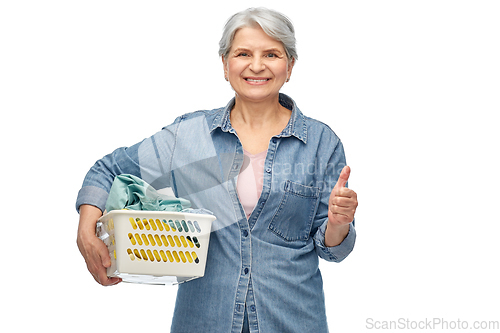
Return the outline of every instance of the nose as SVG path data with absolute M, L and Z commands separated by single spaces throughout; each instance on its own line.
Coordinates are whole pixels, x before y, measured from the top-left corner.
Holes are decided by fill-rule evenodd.
M 249 66 L 249 69 L 256 73 L 262 72 L 265 68 L 265 65 L 261 57 L 253 57 L 251 62 Z

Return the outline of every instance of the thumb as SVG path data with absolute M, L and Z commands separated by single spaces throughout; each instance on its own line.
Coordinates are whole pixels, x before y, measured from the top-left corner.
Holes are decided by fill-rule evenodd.
M 101 254 L 101 262 L 103 266 L 107 268 L 111 267 L 111 261 L 110 254 L 106 251 L 102 253 Z
M 97 254 L 100 259 L 102 266 L 106 267 L 107 268 L 111 266 L 111 259 L 110 254 L 108 251 L 108 249 L 104 242 L 102 242 L 97 250 Z
M 345 187 L 350 175 L 351 170 L 349 166 L 345 166 L 342 170 L 336 185 L 334 186 L 337 188 L 341 187 Z

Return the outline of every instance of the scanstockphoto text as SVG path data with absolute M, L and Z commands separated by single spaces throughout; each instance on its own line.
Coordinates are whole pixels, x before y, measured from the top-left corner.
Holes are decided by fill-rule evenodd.
M 327 191 L 331 191 L 331 188 L 337 181 L 341 171 L 346 164 L 342 163 L 336 164 L 323 164 L 315 162 L 277 163 L 273 163 L 271 170 L 271 189 L 275 189 L 281 191 L 286 180 L 297 180 L 300 184 L 304 186 L 317 188 L 320 192 Z M 317 175 L 326 170 L 322 179 L 317 178 Z M 263 162 L 263 164 L 258 166 L 266 171 L 267 169 Z M 242 167 L 243 169 L 248 166 L 244 164 Z
M 161 189 L 175 184 L 179 197 L 185 197 L 197 192 L 219 186 L 227 181 L 232 182 L 236 182 L 238 175 L 250 166 L 249 161 L 245 160 L 241 161 L 241 171 L 234 161 L 234 155 L 227 154 L 223 154 L 218 156 L 199 160 L 175 169 L 168 173 L 163 173 L 161 177 L 156 178 L 151 184 L 156 189 Z M 263 186 L 273 191 L 282 192 L 287 181 L 293 182 L 303 186 L 312 188 L 322 195 L 329 194 L 333 187 L 336 183 L 341 172 L 345 165 L 345 162 L 331 163 L 321 163 L 316 160 L 311 162 L 273 163 L 263 163 L 255 167 L 263 169 L 264 173 Z M 179 181 L 184 178 L 196 181 L 197 186 L 193 189 L 189 184 Z M 200 170 L 206 170 L 206 174 L 211 174 L 211 177 L 201 177 Z M 269 174 L 271 177 L 265 176 Z
M 500 320 L 488 320 L 478 321 L 464 320 L 459 318 L 455 319 L 448 319 L 435 317 L 433 318 L 426 318 L 418 320 L 407 318 L 399 318 L 392 320 L 383 320 L 372 318 L 367 318 L 365 322 L 365 328 L 372 330 L 392 330 L 396 329 L 401 330 L 469 330 L 473 329 L 478 330 L 500 330 Z

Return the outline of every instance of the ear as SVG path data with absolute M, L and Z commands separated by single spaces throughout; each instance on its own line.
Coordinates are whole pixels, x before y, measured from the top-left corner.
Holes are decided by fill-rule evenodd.
M 228 63 L 224 56 L 222 54 L 221 58 L 223 65 L 224 70 L 227 70 Z
M 226 60 L 224 56 L 221 56 L 222 64 L 223 64 L 223 68 L 225 75 L 227 72 L 227 64 Z
M 288 66 L 287 73 L 288 75 L 287 76 L 289 80 L 295 63 L 295 58 L 292 58 L 292 60 L 288 62 Z

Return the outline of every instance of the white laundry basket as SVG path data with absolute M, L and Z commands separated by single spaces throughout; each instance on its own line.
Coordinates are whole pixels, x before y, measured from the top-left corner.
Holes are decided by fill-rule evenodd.
M 97 225 L 97 235 L 104 241 L 108 248 L 112 263 L 106 273 L 111 277 L 119 277 L 126 282 L 156 284 L 176 284 L 204 276 L 212 222 L 216 217 L 212 215 L 176 212 L 154 211 L 114 210 L 109 212 L 100 218 Z

